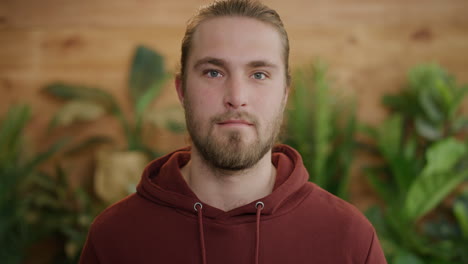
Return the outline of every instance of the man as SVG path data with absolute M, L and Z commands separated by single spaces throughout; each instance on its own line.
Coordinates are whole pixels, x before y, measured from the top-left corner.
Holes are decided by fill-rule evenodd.
M 185 109 L 187 127 L 194 146 L 176 151 L 150 163 L 145 170 L 136 193 L 105 210 L 92 224 L 80 263 L 267 263 L 340 263 L 386 263 L 373 227 L 355 208 L 307 181 L 308 175 L 298 152 L 285 145 L 273 146 L 280 129 L 284 108 L 288 97 L 290 80 L 288 62 L 289 46 L 286 32 L 277 13 L 258 2 L 235 0 L 216 2 L 202 9 L 189 23 L 182 45 L 181 70 L 176 79 L 176 87 L 179 98 Z

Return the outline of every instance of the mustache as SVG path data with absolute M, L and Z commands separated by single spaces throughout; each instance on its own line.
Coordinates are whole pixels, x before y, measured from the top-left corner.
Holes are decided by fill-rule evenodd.
M 239 112 L 227 112 L 213 117 L 211 120 L 212 123 L 219 123 L 234 119 L 239 120 L 243 120 L 255 126 L 259 123 L 258 122 L 257 118 L 253 115 L 247 112 L 243 111 Z

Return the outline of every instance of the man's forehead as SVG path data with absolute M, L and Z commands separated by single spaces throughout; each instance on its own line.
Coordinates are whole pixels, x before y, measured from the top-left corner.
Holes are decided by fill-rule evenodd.
M 221 67 L 228 67 L 230 63 L 230 61 L 225 60 L 225 59 L 213 57 L 207 56 L 209 57 L 205 57 L 195 60 L 193 68 L 197 68 L 206 65 L 213 65 Z M 265 59 L 251 60 L 246 62 L 244 66 L 246 66 L 250 68 L 255 68 L 262 67 L 267 68 L 278 69 L 279 65 L 271 61 L 267 58 Z
M 228 61 L 240 61 L 244 64 L 256 61 L 271 64 L 281 64 L 282 59 L 282 44 L 280 35 L 273 26 L 261 21 L 252 18 L 240 17 L 218 17 L 209 19 L 203 22 L 197 27 L 192 40 L 189 60 L 193 63 L 206 57 L 210 57 Z

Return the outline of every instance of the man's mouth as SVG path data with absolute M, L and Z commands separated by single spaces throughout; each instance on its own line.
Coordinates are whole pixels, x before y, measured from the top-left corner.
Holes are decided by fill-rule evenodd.
M 253 124 L 245 120 L 234 119 L 230 119 L 228 120 L 224 120 L 217 123 L 219 125 L 231 125 L 233 126 L 238 125 L 242 125 L 253 126 Z

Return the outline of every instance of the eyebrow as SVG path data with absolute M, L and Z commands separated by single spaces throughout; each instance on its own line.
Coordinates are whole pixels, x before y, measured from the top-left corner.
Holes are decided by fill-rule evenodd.
M 205 64 L 211 64 L 216 66 L 223 67 L 227 64 L 225 61 L 225 60 L 212 57 L 206 57 L 199 60 L 194 64 L 194 68 L 196 69 Z
M 220 67 L 226 67 L 227 63 L 225 60 L 213 57 L 206 57 L 197 61 L 194 65 L 195 69 L 205 64 L 211 64 Z M 272 68 L 278 68 L 278 65 L 275 64 L 271 62 L 264 60 L 256 60 L 248 63 L 247 65 L 251 68 L 265 67 Z
M 248 63 L 248 66 L 252 68 L 264 67 L 271 68 L 278 68 L 278 65 L 275 64 L 264 60 L 256 60 L 258 61 L 253 61 Z

